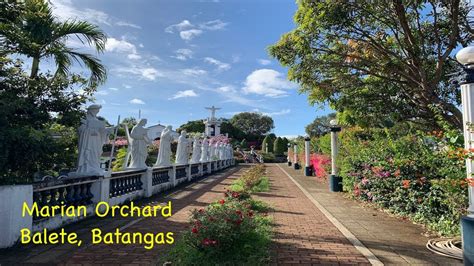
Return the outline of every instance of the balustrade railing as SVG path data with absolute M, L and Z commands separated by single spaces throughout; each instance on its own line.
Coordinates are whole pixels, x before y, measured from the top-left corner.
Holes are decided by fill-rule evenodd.
M 194 164 L 192 165 L 191 166 L 191 175 L 194 175 L 192 176 L 199 174 L 199 164 Z
M 39 209 L 46 207 L 50 208 L 54 206 L 78 206 L 80 205 L 85 206 L 93 204 L 92 199 L 94 196 L 91 191 L 91 186 L 99 177 L 83 177 L 85 178 L 80 178 L 57 180 L 37 183 L 33 185 L 33 203 L 36 203 Z M 44 219 L 45 218 L 34 215 L 32 220 L 37 221 Z
M 187 177 L 186 169 L 187 167 L 185 166 L 181 166 L 183 167 L 176 167 L 176 179 L 179 179 Z
M 109 189 L 109 197 L 112 198 L 124 195 L 133 192 L 138 191 L 143 189 L 143 184 L 141 180 L 142 174 L 143 176 L 144 171 L 139 172 L 126 173 L 119 173 L 113 174 L 110 180 Z
M 159 169 L 154 169 L 152 173 L 152 186 L 155 186 L 161 184 L 166 183 L 170 181 L 170 178 L 169 173 L 171 168 L 157 168 Z

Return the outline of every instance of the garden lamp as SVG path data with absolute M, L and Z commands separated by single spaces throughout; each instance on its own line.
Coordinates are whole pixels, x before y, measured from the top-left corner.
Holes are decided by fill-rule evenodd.
M 291 152 L 291 143 L 288 143 L 287 145 L 288 149 L 287 154 L 287 160 L 288 166 L 291 166 L 292 164 L 290 156 Z
M 468 150 L 474 148 L 473 142 L 474 140 L 473 136 L 474 128 L 473 122 L 474 118 L 474 46 L 462 48 L 456 55 L 456 58 L 459 63 L 463 65 L 463 70 L 458 78 L 461 89 L 462 110 L 463 118 L 463 126 L 465 149 Z M 474 265 L 474 201 L 473 163 L 471 158 L 466 158 L 466 164 L 467 178 L 469 185 L 468 189 L 469 197 L 468 215 L 461 218 L 464 265 Z
M 342 177 L 338 176 L 336 164 L 336 160 L 338 151 L 337 136 L 337 132 L 341 132 L 341 128 L 338 124 L 336 119 L 334 119 L 330 121 L 331 140 L 331 168 L 330 183 L 329 181 L 330 187 L 330 191 L 335 192 L 341 192 L 342 190 Z
M 310 176 L 312 175 L 312 171 L 310 161 L 310 138 L 309 136 L 305 136 L 305 172 L 305 176 Z

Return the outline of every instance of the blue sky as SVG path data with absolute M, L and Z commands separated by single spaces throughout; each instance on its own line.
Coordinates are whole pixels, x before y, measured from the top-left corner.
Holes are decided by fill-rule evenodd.
M 273 0 L 259 1 L 200 1 L 100 0 L 52 0 L 55 14 L 62 20 L 75 17 L 95 23 L 105 31 L 108 37 L 106 52 L 99 56 L 108 69 L 108 81 L 98 89 L 95 100 L 103 106 L 100 114 L 115 124 L 118 114 L 122 117 L 137 116 L 139 108 L 143 117 L 148 119 L 149 125 L 157 123 L 170 124 L 175 128 L 189 120 L 203 119 L 209 114 L 203 107 L 213 105 L 223 108 L 217 114 L 221 117 L 230 118 L 233 114 L 244 111 L 257 111 L 272 116 L 275 122 L 274 132 L 278 135 L 304 135 L 304 127 L 317 116 L 327 114 L 329 110 L 309 106 L 305 95 L 298 95 L 297 85 L 286 80 L 286 69 L 267 55 L 266 48 L 277 41 L 282 34 L 294 28 L 293 15 L 297 7 L 294 1 Z M 78 41 L 70 39 L 70 46 L 81 47 Z

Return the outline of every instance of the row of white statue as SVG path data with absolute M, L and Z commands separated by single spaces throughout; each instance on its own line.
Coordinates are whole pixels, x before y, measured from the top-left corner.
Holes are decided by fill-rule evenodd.
M 86 118 L 82 120 L 79 129 L 79 152 L 77 172 L 72 175 L 103 175 L 105 170 L 100 168 L 100 158 L 102 154 L 103 145 L 108 142 L 108 135 L 112 133 L 116 127 L 106 127 L 105 121 L 100 120 L 96 117 L 102 106 L 95 104 L 88 107 Z M 211 143 L 204 135 L 201 137 L 194 137 L 192 141 L 187 138 L 186 131 L 182 131 L 178 139 L 175 163 L 177 165 L 192 163 L 208 162 L 214 160 L 225 160 L 233 158 L 233 149 L 231 145 L 221 142 Z M 147 119 L 142 119 L 131 129 L 129 146 L 130 164 L 125 168 L 135 169 L 147 168 L 146 161 L 148 154 L 148 146 L 153 143 L 148 137 L 147 129 L 144 127 L 147 123 Z M 158 156 L 154 167 L 167 167 L 172 165 L 171 160 L 171 143 L 173 139 L 171 126 L 167 126 L 161 133 Z

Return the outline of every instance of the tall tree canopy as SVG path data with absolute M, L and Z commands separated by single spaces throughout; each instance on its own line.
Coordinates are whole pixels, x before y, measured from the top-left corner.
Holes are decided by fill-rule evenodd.
M 3 0 L 0 4 L 0 10 L 2 14 L 0 18 L 0 34 L 3 38 L 0 40 L 0 44 L 4 53 L 18 53 L 32 58 L 32 64 L 30 77 L 35 79 L 38 75 L 40 59 L 53 58 L 57 67 L 55 76 L 68 74 L 69 69 L 74 61 L 84 64 L 90 72 L 90 85 L 96 85 L 105 81 L 106 77 L 106 70 L 99 59 L 93 55 L 80 52 L 66 45 L 66 41 L 72 37 L 77 38 L 83 43 L 93 47 L 97 52 L 101 52 L 105 49 L 105 45 L 107 38 L 104 32 L 96 26 L 85 21 L 69 20 L 63 22 L 58 20 L 53 14 L 51 8 L 46 0 L 26 0 L 22 2 L 18 1 L 7 2 Z
M 230 123 L 234 126 L 242 131 L 246 134 L 251 135 L 256 135 L 260 136 L 265 134 L 269 132 L 270 130 L 274 128 L 274 122 L 272 118 L 268 116 L 259 113 L 247 112 L 243 112 L 235 115 L 230 119 Z
M 312 123 L 308 124 L 305 128 L 305 132 L 311 137 L 319 137 L 325 134 L 330 131 L 330 122 L 331 120 L 336 118 L 336 114 L 335 113 L 331 113 L 329 114 L 324 116 L 316 117 Z
M 462 115 L 457 107 L 460 103 L 459 91 L 448 84 L 448 74 L 455 70 L 457 64 L 453 58 L 453 50 L 459 46 L 466 46 L 473 41 L 473 21 L 468 14 L 473 7 L 466 1 L 459 0 L 445 1 L 436 0 L 408 1 L 401 0 L 383 1 L 324 1 L 298 0 L 298 9 L 294 17 L 297 27 L 289 33 L 284 34 L 278 42 L 269 48 L 269 53 L 289 69 L 288 76 L 290 80 L 298 82 L 302 92 L 308 93 L 310 102 L 314 104 L 328 102 L 348 123 L 369 124 L 379 124 L 385 120 L 398 121 L 408 120 L 425 124 L 432 127 L 437 127 L 435 118 L 438 114 L 452 125 L 459 128 L 462 126 Z

